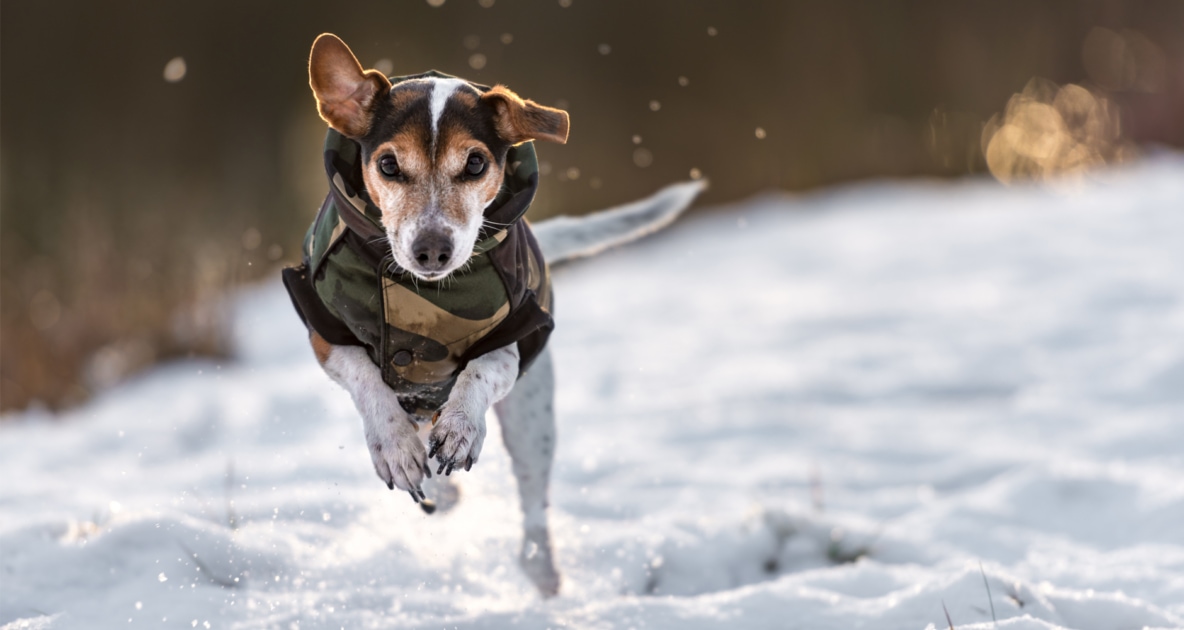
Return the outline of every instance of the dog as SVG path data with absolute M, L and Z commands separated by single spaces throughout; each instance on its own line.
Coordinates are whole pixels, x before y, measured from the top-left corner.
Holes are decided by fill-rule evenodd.
M 497 415 L 518 487 L 525 527 L 519 563 L 544 597 L 556 594 L 560 584 L 547 523 L 548 485 L 555 447 L 554 377 L 547 339 L 552 327 L 549 265 L 584 257 L 643 236 L 672 222 L 706 186 L 703 180 L 673 185 L 644 200 L 581 218 L 558 217 L 532 227 L 522 218 L 539 183 L 533 141 L 567 142 L 569 114 L 522 98 L 503 86 L 486 87 L 435 72 L 393 79 L 362 67 L 348 46 L 333 34 L 323 34 L 313 42 L 308 73 L 319 113 L 329 127 L 324 159 L 331 189 L 306 239 L 302 264 L 283 270 L 284 281 L 298 313 L 309 329 L 312 350 L 324 371 L 350 394 L 362 419 L 363 431 L 376 473 L 389 488 L 405 491 L 430 514 L 437 503 L 423 491 L 434 458 L 437 474 L 470 469 L 479 461 L 486 433 L 485 416 L 491 406 Z

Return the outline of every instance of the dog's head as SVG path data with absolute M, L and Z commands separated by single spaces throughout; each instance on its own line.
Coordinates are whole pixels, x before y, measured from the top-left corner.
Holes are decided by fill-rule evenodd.
M 394 85 L 377 70 L 364 70 L 346 44 L 332 34 L 321 34 L 313 44 L 309 64 L 310 83 L 322 118 L 334 129 L 360 144 L 363 179 L 372 201 L 382 210 L 382 220 L 396 264 L 423 280 L 440 280 L 464 265 L 472 253 L 486 207 L 495 199 L 502 184 L 509 147 L 532 139 L 566 143 L 569 123 L 567 112 L 526 101 L 501 85 L 482 93 L 460 79 L 428 78 L 409 80 Z

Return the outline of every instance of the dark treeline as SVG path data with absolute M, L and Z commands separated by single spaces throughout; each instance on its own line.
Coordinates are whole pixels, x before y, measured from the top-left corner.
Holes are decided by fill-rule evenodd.
M 713 181 L 707 202 L 727 201 L 770 188 L 801 190 L 858 178 L 921 175 L 950 176 L 983 171 L 982 126 L 1035 76 L 1107 91 L 1120 107 L 1124 131 L 1132 140 L 1184 146 L 1184 2 L 1031 2 L 852 2 L 564 0 L 397 0 L 349 3 L 207 2 L 94 2 L 6 0 L 0 12 L 0 239 L 2 334 L 0 405 L 8 409 L 38 399 L 65 405 L 143 365 L 171 356 L 223 352 L 216 298 L 229 288 L 295 257 L 301 235 L 324 190 L 318 149 L 323 132 L 307 85 L 306 58 L 313 37 L 327 30 L 341 35 L 363 62 L 400 75 L 434 68 L 485 83 L 505 83 L 525 97 L 570 110 L 573 128 L 568 146 L 541 146 L 545 182 L 532 214 L 579 213 L 631 199 L 698 171 Z M 1160 65 L 1157 82 L 1122 81 L 1127 63 L 1143 64 L 1145 56 Z M 183 79 L 165 81 L 165 65 L 177 56 L 184 59 Z

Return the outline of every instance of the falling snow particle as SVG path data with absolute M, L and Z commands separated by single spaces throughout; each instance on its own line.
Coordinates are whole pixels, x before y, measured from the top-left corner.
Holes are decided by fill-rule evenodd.
M 679 76 L 678 79 L 678 84 L 682 87 L 687 87 L 689 84 L 689 80 L 687 77 L 683 76 Z
M 650 166 L 653 161 L 653 156 L 651 152 L 644 148 L 637 148 L 633 153 L 633 160 L 636 166 L 643 168 Z
M 158 581 L 162 583 L 167 581 L 168 579 L 165 573 L 161 572 L 158 576 Z
M 558 3 L 560 7 L 565 8 L 569 8 L 572 4 L 572 0 L 558 0 Z
M 514 39 L 513 35 L 510 33 L 504 33 L 500 36 L 500 40 L 502 44 L 507 45 L 511 44 Z
M 480 53 L 471 55 L 468 62 L 471 67 L 476 70 L 482 70 L 485 66 L 487 61 L 486 56 Z
M 599 189 L 602 185 L 602 181 L 598 178 L 594 177 L 589 180 L 589 184 L 592 189 Z
M 331 520 L 331 514 L 325 511 L 322 515 L 322 521 L 327 522 Z
M 765 130 L 761 127 L 757 127 L 755 130 L 755 137 L 758 139 L 765 139 L 767 134 Z
M 717 29 L 713 26 L 709 26 L 707 29 L 707 33 L 708 35 L 713 37 L 717 35 L 718 33 Z
M 480 45 L 480 37 L 476 35 L 467 35 L 463 40 L 463 44 L 466 49 L 471 50 L 476 50 Z
M 491 8 L 495 5 L 495 0 L 478 0 L 478 4 L 483 8 Z
M 180 81 L 186 76 L 187 70 L 187 64 L 183 57 L 178 56 L 171 59 L 167 62 L 163 72 L 163 76 L 166 81 L 172 83 L 176 83 Z
M 577 180 L 580 175 L 580 171 L 577 167 L 572 167 L 567 169 L 566 174 L 567 178 L 571 180 Z
M 427 3 L 431 6 L 437 8 L 443 6 L 446 0 L 427 0 Z
M 641 144 L 642 140 L 641 136 L 636 134 L 632 136 L 632 142 L 636 145 Z
M 392 60 L 388 58 L 381 58 L 374 65 L 374 69 L 376 70 L 385 76 L 390 76 L 394 70 L 394 65 Z
M 689 174 L 692 180 L 697 180 L 702 178 L 702 172 L 697 168 L 691 168 Z
M 656 100 L 651 100 L 649 104 L 649 110 L 656 112 L 660 110 L 661 106 L 660 102 Z
M 600 44 L 598 47 L 598 52 L 602 55 L 607 55 L 611 53 L 611 46 L 608 44 Z
M 141 601 L 137 601 L 136 603 L 135 601 L 135 609 L 137 610 L 141 610 L 143 606 L 143 605 Z

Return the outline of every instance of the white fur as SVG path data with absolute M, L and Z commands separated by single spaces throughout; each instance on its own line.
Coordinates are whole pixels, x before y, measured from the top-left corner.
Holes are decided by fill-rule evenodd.
M 521 566 L 543 595 L 550 596 L 558 592 L 560 577 L 555 566 L 546 513 L 549 479 L 555 450 L 554 383 L 550 350 L 545 348 L 531 368 L 516 381 L 520 359 L 516 344 L 493 351 L 471 361 L 461 373 L 429 436 L 430 442 L 442 444 L 436 459 L 461 468 L 470 457 L 474 463 L 479 459 L 486 433 L 485 414 L 494 405 L 517 482 L 523 516 L 523 541 L 519 559 Z M 363 348 L 333 346 L 323 368 L 350 393 L 363 419 L 364 432 L 378 476 L 404 490 L 420 489 L 427 460 L 423 440 L 417 435 L 414 420 L 400 407 L 393 391 L 383 382 L 380 371 Z M 684 209 L 704 185 L 696 182 L 668 187 L 651 198 L 609 212 L 578 219 L 562 218 L 535 226 L 543 252 L 555 256 L 553 263 L 600 250 L 642 236 L 668 223 Z M 472 250 L 475 231 L 459 246 Z
M 350 394 L 362 418 L 365 437 L 377 475 L 386 483 L 407 491 L 420 488 L 428 462 L 426 450 L 418 437 L 415 421 L 400 405 L 394 392 L 383 381 L 379 367 L 371 361 L 365 349 L 357 346 L 332 346 L 328 357 L 323 364 L 325 371 Z
M 511 457 L 512 469 L 518 485 L 524 532 L 519 561 L 527 575 L 545 596 L 558 593 L 560 577 L 555 565 L 546 512 L 548 501 L 549 480 L 556 444 L 554 409 L 554 377 L 550 350 L 545 347 L 532 366 L 518 381 L 509 395 L 494 406 L 502 429 L 503 441 Z
M 333 346 L 323 366 L 326 372 L 349 392 L 362 416 L 365 435 L 377 473 L 383 481 L 405 490 L 418 489 L 422 483 L 427 457 L 413 417 L 401 408 L 394 393 L 382 379 L 381 372 L 363 348 L 354 346 Z M 513 388 L 519 369 L 518 345 L 514 344 L 490 352 L 471 361 L 460 374 L 430 434 L 433 443 L 438 442 L 442 445 L 436 456 L 439 462 L 454 462 L 456 467 L 464 467 L 466 460 L 477 463 L 486 433 L 485 415 L 490 406 L 503 399 Z
M 490 406 L 504 398 L 513 387 L 519 371 L 519 356 L 517 345 L 513 344 L 488 353 L 471 361 L 459 375 L 447 401 L 440 410 L 439 416 L 430 436 L 430 444 L 441 444 L 435 458 L 442 464 L 453 461 L 456 467 L 464 467 L 468 459 L 474 464 L 478 461 L 486 433 L 485 415 Z
M 532 228 L 545 258 L 551 265 L 596 254 L 608 248 L 632 241 L 665 227 L 681 214 L 707 186 L 706 180 L 696 180 L 669 185 L 647 198 L 581 217 L 560 216 L 535 224 Z
M 467 82 L 459 79 L 447 78 L 431 78 L 432 88 L 430 107 L 432 130 L 432 146 L 434 155 L 437 139 L 440 119 L 443 113 L 449 98 L 457 90 L 468 86 Z

